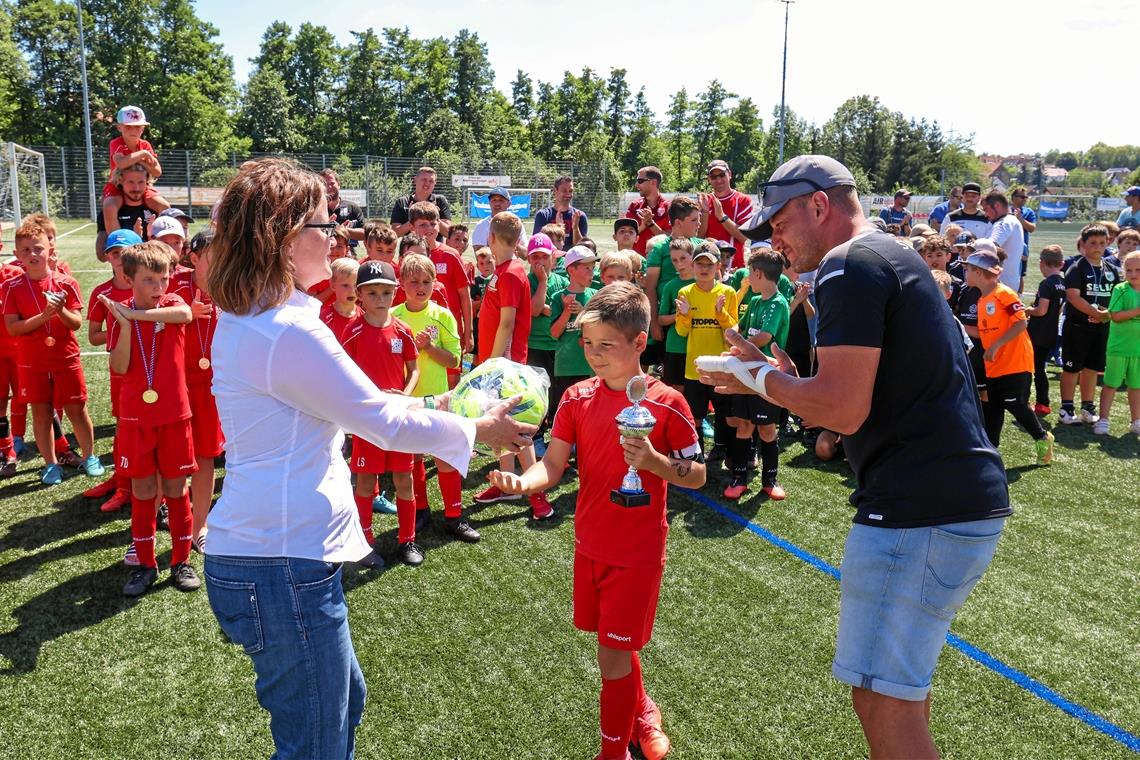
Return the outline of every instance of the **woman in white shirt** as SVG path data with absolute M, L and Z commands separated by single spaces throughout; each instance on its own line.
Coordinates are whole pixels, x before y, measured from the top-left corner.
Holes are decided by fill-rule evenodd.
M 381 392 L 342 351 L 338 341 L 319 319 L 319 303 L 305 295 L 306 289 L 330 276 L 328 256 L 332 241 L 323 183 L 316 174 L 289 160 L 265 159 L 244 164 L 218 204 L 208 279 L 210 294 L 221 311 L 212 345 L 213 388 L 226 441 L 226 473 L 220 498 L 212 513 L 205 572 L 209 602 L 225 634 L 253 659 L 259 703 L 269 712 L 277 758 L 351 758 L 366 696 L 363 676 L 352 647 L 341 580 L 341 562 L 361 560 L 370 554 L 355 511 L 347 466 L 341 453 L 345 430 L 388 450 L 431 454 L 465 474 L 475 440 L 516 451 L 529 443 L 534 429 L 511 420 L 507 402 L 476 421 L 421 407 L 420 400 Z

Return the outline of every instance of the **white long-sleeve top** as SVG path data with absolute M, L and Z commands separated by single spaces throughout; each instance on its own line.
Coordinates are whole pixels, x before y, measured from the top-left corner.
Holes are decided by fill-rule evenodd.
M 360 436 L 386 450 L 431 454 L 466 475 L 475 434 L 474 422 L 445 412 L 407 409 L 415 399 L 381 392 L 345 353 L 331 332 L 319 319 L 319 302 L 298 291 L 283 306 L 243 317 L 221 312 L 212 344 L 213 389 L 226 442 L 226 472 L 221 497 L 211 513 L 208 552 L 217 555 L 302 558 L 336 562 L 359 560 L 369 552 L 354 504 L 349 471 L 342 455 L 344 431 Z

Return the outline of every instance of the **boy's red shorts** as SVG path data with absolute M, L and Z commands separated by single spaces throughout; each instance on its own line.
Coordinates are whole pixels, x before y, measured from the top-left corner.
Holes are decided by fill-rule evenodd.
M 0 399 L 6 400 L 10 398 L 15 399 L 19 391 L 17 367 L 15 357 L 0 355 Z
M 157 472 L 163 479 L 172 479 L 189 476 L 196 471 L 196 467 L 191 424 L 189 419 L 159 426 L 133 425 L 119 425 L 116 437 L 118 455 L 116 466 L 119 473 L 133 479 L 149 478 Z
M 223 449 L 224 438 L 221 427 L 215 399 L 209 382 L 188 383 L 194 453 L 197 458 L 211 458 L 219 456 Z
M 110 197 L 122 197 L 121 189 L 116 185 L 109 182 L 104 186 L 102 198 L 106 199 Z M 144 196 L 144 204 L 153 198 L 161 195 L 153 186 L 148 184 Z
M 379 474 L 387 472 L 412 472 L 414 464 L 414 455 L 409 453 L 385 451 L 354 434 L 350 464 L 350 472 L 357 473 Z
M 23 366 L 18 369 L 18 389 L 17 400 L 30 404 L 50 404 L 57 409 L 68 405 L 87 402 L 87 391 L 83 371 L 81 365 L 70 369 L 55 371 L 36 371 Z
M 664 566 L 647 568 L 618 566 L 598 562 L 576 551 L 574 560 L 573 581 L 573 619 L 575 627 L 584 631 L 597 632 L 599 644 L 613 649 L 639 651 L 651 640 Z

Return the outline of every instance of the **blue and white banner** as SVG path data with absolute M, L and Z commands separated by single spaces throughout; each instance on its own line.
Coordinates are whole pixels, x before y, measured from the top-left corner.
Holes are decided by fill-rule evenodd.
M 489 217 L 491 213 L 489 201 L 489 195 L 472 194 L 468 217 L 475 219 L 481 219 Z M 530 218 L 532 197 L 529 193 L 525 195 L 512 195 L 509 211 L 522 219 Z
M 1069 201 L 1041 201 L 1038 213 L 1039 217 L 1043 219 L 1062 220 L 1066 219 L 1069 213 Z

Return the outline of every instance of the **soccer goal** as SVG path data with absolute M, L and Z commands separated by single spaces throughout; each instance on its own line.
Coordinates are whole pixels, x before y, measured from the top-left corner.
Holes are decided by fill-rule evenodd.
M 49 213 L 47 178 L 43 154 L 12 142 L 3 143 L 2 157 L 0 155 L 0 223 L 17 224 L 25 213 L 41 210 L 45 214 Z

